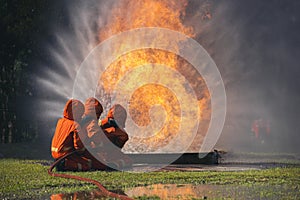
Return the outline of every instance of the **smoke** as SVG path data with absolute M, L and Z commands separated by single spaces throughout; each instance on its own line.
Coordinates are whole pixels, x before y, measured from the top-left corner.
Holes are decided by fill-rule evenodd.
M 227 101 L 227 115 L 223 132 L 216 147 L 228 150 L 251 151 L 269 151 L 298 152 L 299 148 L 296 141 L 299 141 L 298 131 L 299 112 L 297 108 L 299 101 L 299 92 L 296 87 L 300 82 L 296 75 L 300 72 L 296 54 L 300 52 L 298 47 L 294 43 L 299 41 L 299 16 L 298 12 L 299 2 L 295 1 L 284 2 L 276 1 L 243 1 L 231 0 L 229 1 L 190 1 L 188 15 L 186 19 L 187 23 L 193 25 L 197 33 L 197 40 L 210 54 L 216 63 L 222 75 L 226 89 Z M 260 118 L 269 120 L 271 125 L 271 131 L 269 136 L 263 136 L 264 139 L 256 140 L 251 130 L 252 121 Z M 211 20 L 200 20 L 208 9 L 212 17 Z
M 65 102 L 72 97 L 72 91 L 76 74 L 80 66 L 84 59 L 99 42 L 97 32 L 100 27 L 104 26 L 106 18 L 114 1 L 98 1 L 81 1 L 63 2 L 55 6 L 60 7 L 67 8 L 67 10 L 63 10 L 64 13 L 59 13 L 62 17 L 58 16 L 53 22 L 53 36 L 46 45 L 45 45 L 49 52 L 51 61 L 42 66 L 43 70 L 39 75 L 37 79 L 40 87 L 40 90 L 44 92 L 43 98 L 41 100 L 41 108 L 51 108 L 47 114 L 47 117 L 52 118 L 60 118 Z

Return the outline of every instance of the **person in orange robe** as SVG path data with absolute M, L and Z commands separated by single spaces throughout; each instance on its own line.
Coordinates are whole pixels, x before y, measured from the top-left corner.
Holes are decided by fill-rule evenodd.
M 89 150 L 93 156 L 97 158 L 100 162 L 108 166 L 108 169 L 115 169 L 120 170 L 124 168 L 131 167 L 131 159 L 127 156 L 118 148 L 114 147 L 114 146 L 106 135 L 108 133 L 98 125 L 98 121 L 103 111 L 103 107 L 97 99 L 91 97 L 86 100 L 85 105 L 85 111 L 83 119 L 84 123 L 83 128 L 86 132 L 85 134 L 90 142 L 89 143 Z
M 83 140 L 87 148 L 87 150 L 84 154 L 84 156 L 89 158 L 92 162 L 92 169 L 99 170 L 105 170 L 109 168 L 105 163 L 106 163 L 104 158 L 103 160 L 103 151 L 105 140 L 105 136 L 101 130 L 97 125 L 97 120 L 103 112 L 103 108 L 101 104 L 96 98 L 92 97 L 91 97 L 86 100 L 85 105 L 85 109 L 83 117 L 81 123 L 82 130 L 80 134 L 80 136 Z M 96 152 L 100 152 L 98 154 L 94 153 Z
M 90 165 L 90 159 L 86 158 L 81 155 L 85 150 L 84 146 L 79 137 L 80 127 L 79 122 L 84 112 L 84 107 L 83 103 L 78 100 L 74 99 L 69 99 L 66 104 L 63 113 L 63 118 L 59 119 L 57 123 L 56 130 L 52 140 L 51 150 L 52 156 L 56 160 L 76 150 L 77 152 L 66 158 L 58 165 L 57 170 L 62 171 L 68 170 L 77 171 L 85 171 L 90 170 L 91 166 Z
M 124 107 L 119 104 L 115 104 L 109 111 L 106 118 L 102 120 L 99 120 L 99 126 L 101 126 L 101 128 L 105 130 L 105 134 L 109 139 L 112 143 L 121 149 L 129 139 L 128 135 L 125 131 L 124 129 L 127 116 L 127 113 Z

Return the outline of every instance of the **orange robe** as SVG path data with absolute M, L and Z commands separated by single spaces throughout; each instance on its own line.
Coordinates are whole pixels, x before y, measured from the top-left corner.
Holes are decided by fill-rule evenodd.
M 84 117 L 90 119 L 83 127 L 84 131 L 86 131 L 85 135 L 87 136 L 90 141 L 91 153 L 102 163 L 110 167 L 120 169 L 128 167 L 132 165 L 131 159 L 122 152 L 119 148 L 125 144 L 120 142 L 118 148 L 113 148 L 110 139 L 106 137 L 107 131 L 101 129 L 98 124 L 98 120 L 103 110 L 101 104 L 94 98 L 88 98 L 85 104 L 85 112 Z M 126 133 L 127 138 L 126 141 L 129 139 Z
M 125 126 L 125 122 L 127 117 L 126 111 L 121 105 L 117 104 L 116 103 L 109 111 L 106 118 L 101 121 L 99 125 L 100 125 L 105 132 L 105 134 L 110 141 L 115 145 L 121 149 L 129 139 L 128 134 L 124 131 Z
M 78 121 L 80 121 L 82 116 L 84 112 L 84 106 L 81 102 L 77 100 L 72 99 L 67 101 L 63 114 L 64 117 L 58 120 L 55 133 L 52 140 L 51 151 L 53 159 L 58 159 L 67 154 L 76 150 L 78 150 L 78 152 L 64 159 L 63 163 L 62 170 L 83 171 L 87 171 L 93 169 L 93 163 L 91 158 L 84 156 L 85 152 L 85 148 L 79 136 L 81 129 Z

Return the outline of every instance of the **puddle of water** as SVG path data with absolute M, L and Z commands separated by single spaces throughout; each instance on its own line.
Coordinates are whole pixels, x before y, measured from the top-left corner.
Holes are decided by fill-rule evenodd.
M 184 185 L 176 184 L 156 184 L 144 187 L 138 187 L 126 190 L 125 192 L 128 196 L 133 197 L 139 197 L 143 196 L 150 197 L 158 197 L 163 200 L 181 200 L 204 199 L 285 199 L 287 193 L 295 194 L 299 198 L 299 193 L 297 188 L 289 188 L 286 186 L 277 185 L 268 186 L 252 185 L 246 186 L 224 185 L 202 185 L 182 184 Z
M 216 186 L 208 185 L 200 185 L 196 186 L 191 184 L 183 184 L 185 185 L 177 184 L 157 184 L 144 187 L 136 187 L 128 190 L 124 192 L 120 191 L 113 191 L 119 194 L 124 194 L 130 197 L 149 197 L 150 200 L 152 196 L 159 197 L 159 199 L 166 199 L 171 200 L 200 198 L 208 198 L 207 194 L 210 194 L 214 190 Z M 54 194 L 50 196 L 50 200 L 78 200 L 93 199 L 91 200 L 106 199 L 98 190 L 93 190 L 95 191 L 87 192 L 83 191 L 79 192 L 64 194 Z
M 127 195 L 132 198 L 137 198 L 141 197 L 145 199 L 178 200 L 206 199 L 284 199 L 288 193 L 294 194 L 296 198 L 300 197 L 299 193 L 298 188 L 289 188 L 286 186 L 277 185 L 267 186 L 252 185 L 246 186 L 224 185 L 204 185 L 182 184 L 153 184 L 155 185 L 144 186 L 127 189 L 125 192 L 121 191 L 112 191 L 119 194 Z M 54 194 L 50 196 L 50 200 L 81 200 L 90 199 L 94 200 L 101 199 L 107 199 L 99 193 L 99 190 L 95 190 L 88 192 L 78 192 L 70 194 Z
M 156 185 L 152 185 L 144 187 L 137 187 L 130 189 L 126 190 L 126 194 L 131 197 L 146 196 L 155 196 L 160 198 L 161 199 L 176 200 L 180 199 L 184 199 L 203 198 L 204 199 L 212 195 L 208 195 L 210 194 L 214 191 L 216 186 L 208 185 L 203 185 L 181 184 L 154 184 Z
M 49 199 L 52 200 L 87 200 L 98 200 L 107 199 L 107 197 L 103 196 L 102 193 L 101 194 L 99 190 L 92 190 L 94 191 L 85 192 L 87 191 L 82 191 L 73 193 L 59 194 L 52 194 Z M 111 191 L 118 194 L 126 195 L 123 191 L 119 190 L 117 191 Z

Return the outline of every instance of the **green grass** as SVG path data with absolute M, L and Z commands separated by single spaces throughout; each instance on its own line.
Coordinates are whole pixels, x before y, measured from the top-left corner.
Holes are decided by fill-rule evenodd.
M 252 187 L 260 196 L 270 198 L 278 198 L 278 195 L 284 195 L 285 199 L 295 199 L 300 198 L 300 166 L 293 167 L 277 168 L 273 168 L 262 170 L 251 170 L 235 172 L 215 172 L 211 171 L 195 172 L 159 172 L 139 173 L 117 172 L 103 172 L 99 171 L 93 172 L 82 172 L 70 173 L 81 176 L 95 179 L 102 183 L 108 190 L 115 190 L 119 189 L 123 190 L 138 186 L 144 186 L 158 183 L 173 184 L 192 184 L 197 185 L 201 184 L 218 185 L 225 186 L 229 188 L 241 188 L 242 191 Z M 40 160 L 29 160 L 7 159 L 0 159 L 0 199 L 7 198 L 23 199 L 26 198 L 33 199 L 57 193 L 70 193 L 78 191 L 90 191 L 97 188 L 94 185 L 87 183 L 74 180 L 52 177 L 47 174 L 48 166 L 40 164 L 48 161 Z M 278 191 L 272 191 L 272 188 L 279 188 Z M 145 199 L 145 197 L 136 197 L 136 199 Z M 230 189 L 229 193 L 234 191 Z

